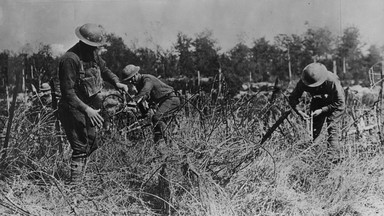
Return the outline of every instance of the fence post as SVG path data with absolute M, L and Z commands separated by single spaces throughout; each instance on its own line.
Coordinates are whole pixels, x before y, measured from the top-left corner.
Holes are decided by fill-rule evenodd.
M 384 81 L 383 83 L 384 75 L 384 61 L 382 61 L 381 76 L 381 86 L 379 94 L 379 101 L 377 106 L 378 106 L 376 110 L 378 131 L 379 138 L 381 145 L 384 145 L 384 141 L 381 129 L 382 128 L 381 125 L 382 105 L 383 107 L 383 95 Z
M 9 116 L 7 124 L 7 129 L 4 143 L 3 147 L 0 152 L 1 158 L 3 160 L 6 158 L 8 145 L 10 138 L 10 133 L 11 131 L 14 114 L 17 97 L 18 87 L 19 82 L 20 84 L 20 74 L 18 73 L 16 73 L 16 82 L 13 90 L 13 94 L 12 103 L 9 112 Z
M 219 69 L 219 79 L 218 88 L 217 99 L 221 99 L 222 89 L 222 71 L 220 67 Z
M 336 60 L 333 60 L 333 73 L 336 74 L 337 74 L 337 69 Z
M 197 84 L 198 90 L 200 93 L 201 82 L 200 71 L 197 71 Z

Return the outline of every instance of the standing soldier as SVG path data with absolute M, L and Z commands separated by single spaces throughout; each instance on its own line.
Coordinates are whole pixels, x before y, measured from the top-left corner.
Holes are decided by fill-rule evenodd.
M 299 101 L 298 100 L 302 95 L 304 91 L 309 93 L 311 95 L 312 99 L 310 107 L 311 115 L 313 118 L 313 139 L 315 139 L 319 136 L 324 123 L 326 120 L 328 127 L 328 149 L 331 154 L 329 159 L 337 161 L 340 148 L 339 143 L 339 138 L 340 128 L 338 123 L 345 109 L 345 100 L 344 91 L 337 75 L 327 70 L 327 69 L 323 64 L 317 63 L 311 63 L 304 68 L 300 80 L 291 94 L 289 98 L 290 105 L 295 108 Z M 304 112 L 300 111 L 298 112 L 305 118 L 309 118 Z M 331 152 L 337 152 L 336 155 Z
M 87 159 L 93 151 L 97 149 L 97 127 L 101 127 L 103 120 L 100 114 L 100 93 L 103 87 L 103 79 L 109 82 L 117 88 L 126 91 L 128 90 L 127 85 L 120 83 L 118 77 L 107 68 L 105 62 L 98 54 L 100 47 L 106 44 L 105 31 L 101 25 L 87 23 L 75 29 L 75 34 L 81 40 L 67 51 L 61 58 L 59 64 L 59 74 L 61 97 L 58 108 L 59 118 L 72 148 L 71 175 L 71 180 L 72 184 L 77 184 L 81 182 L 85 169 Z
M 180 106 L 180 99 L 175 93 L 174 89 L 157 78 L 152 75 L 148 74 L 139 74 L 140 67 L 133 65 L 127 65 L 123 70 L 122 76 L 123 82 L 127 82 L 133 84 L 136 88 L 138 92 L 133 99 L 138 104 L 145 101 L 148 101 L 148 103 L 157 105 L 157 109 L 152 117 L 152 122 L 154 126 L 154 142 L 157 143 L 163 138 L 167 143 L 166 129 L 168 122 L 171 118 L 172 112 Z

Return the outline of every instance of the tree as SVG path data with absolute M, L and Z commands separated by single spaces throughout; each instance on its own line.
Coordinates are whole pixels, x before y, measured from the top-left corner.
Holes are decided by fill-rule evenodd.
M 229 51 L 229 57 L 232 69 L 231 70 L 233 74 L 238 76 L 238 78 L 243 82 L 241 83 L 248 82 L 249 82 L 251 78 L 255 80 L 261 80 L 262 77 L 261 77 L 260 73 L 256 73 L 256 65 L 254 61 L 253 60 L 251 49 L 244 44 L 239 42 L 236 46 Z
M 6 86 L 9 85 L 8 74 L 8 64 L 10 56 L 10 51 L 6 50 L 0 53 L 0 93 L 4 93 L 6 90 Z
M 137 48 L 139 49 L 135 50 L 135 53 L 138 59 L 138 61 L 137 65 L 138 65 L 142 68 L 140 69 L 146 73 L 149 73 L 155 75 L 155 76 L 159 75 L 155 69 L 155 65 L 157 60 L 157 56 L 155 52 L 152 50 L 148 48 Z
M 120 77 L 121 77 L 121 73 L 124 67 L 129 64 L 139 64 L 140 62 L 139 58 L 137 57 L 133 51 L 128 48 L 127 47 L 124 43 L 123 39 L 113 34 L 108 34 L 107 36 L 107 40 L 109 43 L 108 47 L 106 45 L 107 51 L 102 54 L 103 59 L 105 60 L 108 67 L 115 73 Z
M 381 51 L 382 52 L 376 45 L 371 45 L 368 50 L 368 52 L 367 56 L 364 57 L 364 61 L 365 61 L 368 67 L 370 67 L 382 61 L 383 59 L 381 55 Z
M 156 74 L 163 76 L 164 78 L 169 77 L 174 77 L 179 75 L 181 73 L 179 73 L 177 68 L 178 64 L 178 56 L 176 52 L 170 51 L 158 51 L 157 54 L 157 58 L 155 66 Z
M 217 70 L 221 67 L 218 61 L 218 51 L 221 49 L 216 47 L 216 40 L 212 39 L 213 35 L 212 31 L 208 30 L 205 30 L 197 35 L 196 39 L 192 42 L 195 48 L 194 55 L 196 69 L 200 71 L 203 76 L 214 76 L 218 74 Z
M 332 53 L 335 40 L 331 32 L 328 28 L 319 28 L 315 29 L 309 28 L 304 35 L 304 41 L 303 41 L 305 48 L 305 52 L 311 55 L 312 55 L 312 57 L 315 61 L 324 60 L 328 59 L 331 55 Z
M 281 72 L 286 72 L 282 74 L 280 72 L 279 76 L 283 79 L 293 80 L 293 73 L 297 74 L 297 75 L 301 73 L 302 68 L 303 68 L 308 64 L 312 62 L 311 57 L 307 55 L 304 51 L 303 39 L 299 36 L 294 34 L 290 36 L 284 34 L 280 34 L 275 37 L 275 44 L 280 50 L 280 55 L 282 59 L 286 66 L 282 68 Z
M 239 90 L 241 90 L 243 82 L 247 81 L 247 78 L 244 77 L 242 78 L 236 73 L 233 64 L 232 60 L 229 54 L 228 53 L 224 53 L 219 56 L 219 63 L 220 61 L 222 71 L 224 75 L 224 80 L 225 80 L 228 92 L 227 92 L 229 96 L 233 96 L 237 94 Z
M 363 56 L 360 48 L 364 45 L 360 41 L 360 34 L 358 28 L 354 27 L 349 27 L 344 30 L 342 37 L 338 40 L 340 40 L 336 50 L 336 55 L 338 60 L 338 64 L 342 66 L 344 74 L 342 76 L 347 79 L 352 79 L 358 82 L 361 80 L 369 81 L 366 76 L 366 71 L 368 70 L 361 61 Z
M 275 78 L 271 77 L 271 75 L 278 75 L 279 55 L 277 48 L 274 46 L 269 44 L 269 42 L 263 37 L 261 38 L 253 41 L 254 46 L 251 49 L 253 60 L 253 61 L 256 65 L 256 72 L 260 78 L 259 79 L 263 81 L 271 81 Z
M 175 51 L 177 52 L 179 57 L 177 66 L 178 74 L 188 76 L 186 77 L 191 77 L 195 76 L 195 60 L 193 54 L 193 50 L 192 41 L 193 39 L 184 34 L 180 32 L 177 35 L 177 41 L 175 45 L 174 46 Z
M 53 73 L 57 71 L 58 59 L 53 57 L 52 50 L 50 45 L 40 43 L 37 53 L 33 53 L 26 57 L 25 72 L 26 83 L 32 84 L 36 87 L 40 89 L 41 83 L 49 82 Z

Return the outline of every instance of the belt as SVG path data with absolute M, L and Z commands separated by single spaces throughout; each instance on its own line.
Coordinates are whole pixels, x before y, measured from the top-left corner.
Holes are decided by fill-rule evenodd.
M 173 92 L 175 91 L 168 93 L 164 96 L 160 98 L 156 101 L 159 101 L 156 103 L 160 104 L 165 101 L 165 100 L 171 98 L 169 97 L 174 97 L 177 95 Z

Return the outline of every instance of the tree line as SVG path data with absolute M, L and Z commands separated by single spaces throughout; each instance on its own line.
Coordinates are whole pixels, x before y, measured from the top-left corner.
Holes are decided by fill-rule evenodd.
M 109 43 L 106 47 L 106 51 L 102 53 L 102 57 L 106 60 L 108 67 L 120 77 L 123 68 L 128 64 L 139 65 L 144 73 L 149 73 L 164 79 L 181 77 L 189 79 L 195 78 L 198 72 L 203 77 L 217 77 L 220 70 L 229 89 L 229 93 L 234 94 L 241 89 L 241 85 L 246 82 L 259 82 L 263 81 L 272 82 L 277 78 L 283 81 L 287 81 L 297 78 L 303 68 L 308 64 L 315 61 L 325 64 L 329 70 L 335 70 L 344 83 L 369 85 L 368 71 L 371 67 L 382 60 L 381 54 L 384 48 L 372 44 L 365 53 L 362 49 L 366 45 L 361 39 L 359 29 L 353 26 L 345 28 L 341 36 L 336 36 L 327 28 L 308 28 L 302 35 L 292 34 L 277 34 L 271 42 L 264 38 L 253 39 L 251 47 L 241 40 L 228 51 L 223 53 L 211 30 L 205 30 L 192 37 L 181 32 L 177 33 L 177 39 L 171 48 L 166 50 L 157 45 L 155 49 L 134 46 L 128 47 L 121 37 L 112 33 L 107 35 Z M 17 74 L 21 74 L 23 84 L 29 89 L 32 84 L 38 88 L 42 82 L 48 82 L 52 74 L 56 72 L 59 56 L 54 56 L 50 45 L 42 43 L 34 50 L 30 44 L 26 44 L 19 54 L 5 49 L 0 54 L 0 83 L 1 91 L 4 91 L 4 87 L 15 83 Z

